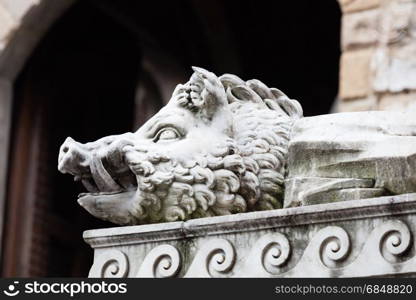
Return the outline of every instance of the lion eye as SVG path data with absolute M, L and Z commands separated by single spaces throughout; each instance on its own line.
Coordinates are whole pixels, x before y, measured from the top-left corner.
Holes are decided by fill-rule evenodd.
M 156 142 L 161 140 L 165 141 L 174 140 L 179 138 L 179 136 L 178 132 L 174 129 L 170 128 L 165 128 L 167 129 L 162 129 L 162 130 L 158 132 L 154 140 Z

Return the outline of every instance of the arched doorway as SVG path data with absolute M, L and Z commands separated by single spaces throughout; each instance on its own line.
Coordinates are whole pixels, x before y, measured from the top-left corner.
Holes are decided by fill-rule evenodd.
M 91 7 L 77 4 L 72 8 L 52 27 L 32 55 L 17 78 L 14 85 L 14 94 L 10 173 L 9 177 L 5 245 L 3 269 L 6 276 L 86 276 L 91 253 L 82 240 L 82 231 L 88 228 L 110 226 L 94 220 L 77 207 L 76 194 L 82 190 L 73 185 L 70 179 L 59 175 L 56 170 L 57 156 L 60 145 L 67 135 L 84 141 L 93 140 L 105 135 L 114 134 L 132 130 L 135 92 L 138 78 L 141 57 L 140 50 L 133 39 L 121 29 Z

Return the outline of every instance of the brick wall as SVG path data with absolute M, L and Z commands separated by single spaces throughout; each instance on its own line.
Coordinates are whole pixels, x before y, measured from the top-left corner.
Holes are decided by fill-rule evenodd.
M 339 0 L 343 12 L 342 23 L 342 56 L 340 64 L 340 79 L 338 111 L 389 110 L 416 110 L 416 0 Z

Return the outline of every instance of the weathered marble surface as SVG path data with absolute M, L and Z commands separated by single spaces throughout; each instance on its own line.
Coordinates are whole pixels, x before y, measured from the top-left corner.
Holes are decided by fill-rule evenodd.
M 95 250 L 94 261 L 89 277 L 351 277 L 374 276 L 416 276 L 415 240 L 416 228 L 416 194 L 402 195 L 315 205 L 268 211 L 241 214 L 159 224 L 122 227 L 86 231 L 83 238 Z
M 285 207 L 375 197 L 386 195 L 397 195 L 416 191 L 416 112 L 365 112 L 343 113 L 303 118 L 295 122 L 292 130 L 288 153 L 288 175 L 285 181 Z
M 61 148 L 58 160 L 58 170 L 71 174 L 85 185 L 89 193 L 81 194 L 78 202 L 94 216 L 121 225 L 168 222 L 244 212 L 357 199 L 416 192 L 416 113 L 368 112 L 337 114 L 303 118 L 300 104 L 275 88 L 270 88 L 258 80 L 244 81 L 234 75 L 226 74 L 219 77 L 201 68 L 194 68 L 195 72 L 187 83 L 178 85 L 169 103 L 134 133 L 106 137 L 91 143 L 81 144 L 68 137 Z

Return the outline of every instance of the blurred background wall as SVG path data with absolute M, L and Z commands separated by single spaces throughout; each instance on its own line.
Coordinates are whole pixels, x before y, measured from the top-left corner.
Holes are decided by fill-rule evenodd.
M 416 87 L 413 1 L 395 0 L 319 0 L 274 1 L 260 0 L 251 2 L 210 0 L 147 1 L 125 0 L 0 0 L 0 196 L 1 268 L 2 276 L 86 276 L 92 260 L 92 252 L 82 240 L 82 232 L 87 229 L 109 227 L 113 225 L 93 219 L 76 202 L 77 194 L 84 190 L 72 182 L 71 176 L 63 176 L 56 169 L 59 146 L 69 135 L 84 143 L 107 135 L 133 131 L 165 104 L 177 83 L 185 82 L 191 73 L 190 66 L 195 65 L 209 69 L 217 74 L 234 73 L 246 80 L 256 78 L 283 91 L 301 102 L 306 116 L 342 111 L 381 109 L 410 109 L 414 99 L 412 92 Z
M 415 0 L 339 0 L 343 11 L 342 24 L 342 55 L 340 63 L 340 75 L 339 98 L 337 109 L 341 111 L 386 110 L 416 110 L 416 11 Z

